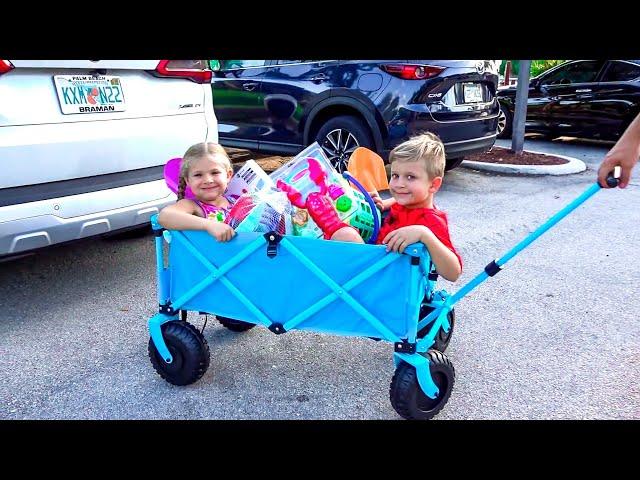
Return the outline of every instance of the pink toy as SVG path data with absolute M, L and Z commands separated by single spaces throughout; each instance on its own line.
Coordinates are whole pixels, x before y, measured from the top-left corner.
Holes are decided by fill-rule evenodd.
M 328 196 L 335 200 L 345 192 L 339 186 L 326 184 L 326 173 L 318 161 L 311 157 L 307 157 L 308 167 L 307 171 L 311 181 L 321 189 L 308 195 L 303 201 L 301 192 L 279 179 L 276 184 L 278 188 L 286 193 L 291 203 L 296 207 L 306 209 L 313 220 L 323 232 L 325 239 L 329 239 L 338 229 L 349 226 L 340 219 L 333 205 Z M 303 174 L 302 172 L 295 178 L 298 179 Z
M 172 159 L 167 162 L 164 168 L 164 178 L 168 188 L 176 194 L 178 194 L 179 182 L 180 169 L 182 158 L 178 157 Z M 184 198 L 191 199 L 195 199 L 195 198 L 190 188 L 186 186 L 184 194 Z

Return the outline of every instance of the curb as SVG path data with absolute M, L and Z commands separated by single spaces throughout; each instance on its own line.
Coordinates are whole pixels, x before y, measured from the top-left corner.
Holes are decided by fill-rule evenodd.
M 502 164 L 483 162 L 470 161 L 464 160 L 461 164 L 462 167 L 501 173 L 514 174 L 541 175 L 564 175 L 583 172 L 587 169 L 586 164 L 582 161 L 576 158 L 563 155 L 526 150 L 526 152 L 543 155 L 550 155 L 567 160 L 569 163 L 558 165 L 528 165 Z

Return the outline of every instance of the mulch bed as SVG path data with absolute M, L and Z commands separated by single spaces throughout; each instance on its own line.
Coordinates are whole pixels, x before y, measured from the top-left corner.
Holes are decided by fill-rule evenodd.
M 233 149 L 226 149 L 233 165 L 234 171 L 236 171 L 243 166 L 247 160 L 252 159 L 268 174 L 269 174 L 276 170 L 294 157 L 285 157 L 274 155 L 253 153 L 253 152 L 247 150 Z
M 532 165 L 560 165 L 570 163 L 566 159 L 551 155 L 527 152 L 523 152 L 522 155 L 515 155 L 510 149 L 494 146 L 490 151 L 482 154 L 467 155 L 465 160 L 499 164 Z M 247 159 L 254 159 L 262 168 L 268 174 L 274 171 L 292 158 L 273 155 L 254 153 L 250 151 L 241 149 L 227 149 L 235 170 L 239 169 Z
M 524 151 L 521 155 L 517 155 L 509 149 L 494 146 L 490 151 L 482 154 L 477 154 L 466 156 L 465 160 L 499 164 L 532 165 L 560 165 L 569 163 L 568 160 L 551 155 L 534 153 Z

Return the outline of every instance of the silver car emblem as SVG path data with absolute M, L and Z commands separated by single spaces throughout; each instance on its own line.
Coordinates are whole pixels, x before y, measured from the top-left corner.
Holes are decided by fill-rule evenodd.
M 485 69 L 485 65 L 484 61 L 478 61 L 476 64 L 476 69 L 479 74 L 483 74 Z

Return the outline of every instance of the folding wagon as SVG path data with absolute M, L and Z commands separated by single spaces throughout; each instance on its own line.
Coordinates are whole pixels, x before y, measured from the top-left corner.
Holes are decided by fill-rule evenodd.
M 167 231 L 157 223 L 157 216 L 151 218 L 156 237 L 159 312 L 148 321 L 150 336 L 148 349 L 152 365 L 162 378 L 174 385 L 188 385 L 200 379 L 209 367 L 210 357 L 209 347 L 202 333 L 186 320 L 188 311 L 215 314 L 222 325 L 234 331 L 245 331 L 259 324 L 279 335 L 295 329 L 338 335 L 367 337 L 393 342 L 395 370 L 390 386 L 390 401 L 397 414 L 408 419 L 430 419 L 444 407 L 452 391 L 455 379 L 454 367 L 444 352 L 451 338 L 455 320 L 454 305 L 483 281 L 499 272 L 506 262 L 600 189 L 595 183 L 502 257 L 489 263 L 482 272 L 452 295 L 443 290 L 436 290 L 436 274 L 426 248 L 421 244 L 410 244 L 402 254 L 389 252 L 381 245 L 344 243 L 274 233 L 238 233 L 230 242 L 218 242 L 205 231 Z M 170 244 L 165 258 L 164 243 Z

